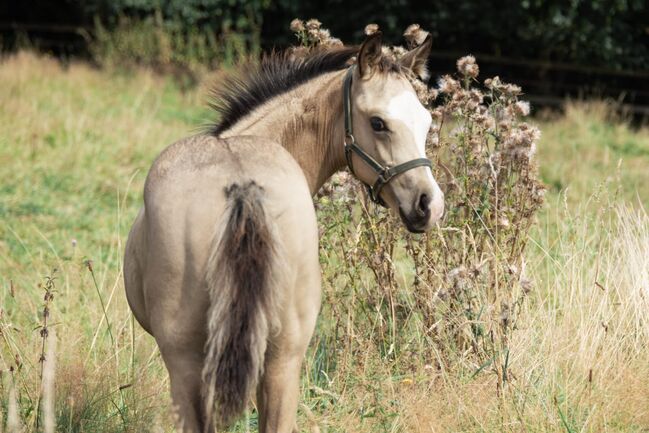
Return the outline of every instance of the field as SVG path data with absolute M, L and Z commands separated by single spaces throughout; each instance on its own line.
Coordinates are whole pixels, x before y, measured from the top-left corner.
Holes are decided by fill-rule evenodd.
M 324 279 L 323 312 L 304 367 L 300 421 L 303 431 L 341 432 L 649 432 L 649 130 L 633 129 L 604 103 L 567 103 L 563 114 L 543 113 L 533 120 L 543 131 L 538 153 L 541 176 L 549 191 L 528 243 L 527 272 L 534 284 L 512 336 L 507 357 L 508 382 L 502 387 L 491 366 L 460 362 L 450 369 L 416 350 L 385 351 L 373 325 L 362 328 L 357 317 L 337 317 L 336 305 L 349 299 L 350 293 L 332 282 L 329 244 L 321 243 Z M 54 60 L 25 53 L 0 60 L 0 412 L 0 429 L 20 423 L 27 432 L 38 432 L 52 417 L 59 432 L 172 432 L 172 418 L 166 373 L 152 338 L 133 321 L 124 296 L 121 262 L 126 235 L 141 203 L 141 193 L 147 170 L 156 154 L 172 141 L 197 131 L 212 118 L 205 104 L 206 87 L 182 91 L 170 79 L 145 72 L 105 72 L 77 62 L 63 66 Z M 232 431 L 256 431 L 256 416 L 253 410 Z M 44 355 L 57 365 L 42 369 L 39 359 Z M 53 377 L 54 385 L 41 388 L 41 376 Z M 352 292 L 354 299 L 372 291 L 368 287 Z M 411 322 L 390 325 L 416 329 Z M 395 295 L 409 291 L 404 283 Z M 39 421 L 37 407 L 47 414 Z M 415 329 L 412 341 L 420 339 Z

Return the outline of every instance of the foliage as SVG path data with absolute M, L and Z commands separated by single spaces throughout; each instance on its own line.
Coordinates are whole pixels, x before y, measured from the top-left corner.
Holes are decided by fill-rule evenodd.
M 359 23 L 374 22 L 379 24 L 389 40 L 398 41 L 407 25 L 414 21 L 432 32 L 437 50 L 463 52 L 468 49 L 477 53 L 508 57 L 599 66 L 606 68 L 644 70 L 649 69 L 649 34 L 646 29 L 649 18 L 649 8 L 644 0 L 580 0 L 569 2 L 558 0 L 512 0 L 502 7 L 469 0 L 442 0 L 426 8 L 413 1 L 356 4 L 350 9 L 340 0 L 325 5 L 312 2 L 258 0 L 254 1 L 194 0 L 187 2 L 176 0 L 121 0 L 114 2 L 89 2 L 87 8 L 94 7 L 110 28 L 119 22 L 119 17 L 146 18 L 159 13 L 166 27 L 185 33 L 193 31 L 203 35 L 236 33 L 246 37 L 246 46 L 258 46 L 260 33 L 266 47 L 293 42 L 286 37 L 285 28 L 292 17 L 318 17 L 330 26 L 332 32 L 345 40 L 356 40 L 361 36 Z
M 155 41 L 149 41 L 152 50 L 164 51 L 155 54 L 157 62 L 167 60 L 178 65 L 193 66 L 202 64 L 211 68 L 221 61 L 230 64 L 242 55 L 258 52 L 260 45 L 260 32 L 263 12 L 268 6 L 269 0 L 244 1 L 240 0 L 166 0 L 162 1 L 132 0 L 123 0 L 113 1 L 97 0 L 93 5 L 98 13 L 97 17 L 98 27 L 105 26 L 104 37 L 115 30 L 128 45 L 130 37 L 137 40 L 138 33 L 155 33 Z M 129 59 L 129 51 L 122 52 L 118 43 L 114 51 L 125 59 Z M 135 61 L 142 60 L 135 57 Z
M 226 19 L 220 26 L 211 27 L 207 24 L 197 25 L 181 25 L 176 21 L 170 20 L 158 9 L 148 16 L 142 18 L 123 16 L 118 17 L 117 22 L 107 27 L 100 19 L 95 20 L 94 39 L 89 48 L 94 59 L 104 66 L 118 67 L 149 66 L 159 71 L 176 73 L 185 71 L 191 73 L 203 72 L 225 65 L 231 65 L 239 59 L 259 50 L 259 32 L 253 21 L 237 21 L 237 25 L 230 25 Z M 188 22 L 199 20 L 200 14 L 189 14 Z
M 291 45 L 294 41 L 284 30 L 294 16 L 305 18 L 317 16 L 337 35 L 346 41 L 358 41 L 362 35 L 359 23 L 375 22 L 379 24 L 389 40 L 396 42 L 400 40 L 403 30 L 409 23 L 416 22 L 430 30 L 435 39 L 435 50 L 448 52 L 486 54 L 510 58 L 567 63 L 616 69 L 649 70 L 649 5 L 643 0 L 512 0 L 498 4 L 468 0 L 440 0 L 426 5 L 412 0 L 357 3 L 352 6 L 341 0 L 324 3 L 292 0 L 115 0 L 86 0 L 82 2 L 35 0 L 28 2 L 13 2 L 8 8 L 9 15 L 5 20 L 41 25 L 45 23 L 93 27 L 96 18 L 108 32 L 117 29 L 125 22 L 155 21 L 157 25 L 174 36 L 196 34 L 202 39 L 211 40 L 236 34 L 247 48 L 255 50 L 262 40 L 265 48 Z M 6 34 L 5 44 L 11 47 L 12 36 Z M 70 35 L 70 39 L 79 39 L 77 35 Z M 196 61 L 205 60 L 199 56 Z
M 596 66 L 607 68 L 649 70 L 649 34 L 646 29 L 649 18 L 649 7 L 644 0 L 577 0 L 568 2 L 560 0 L 512 0 L 497 6 L 493 3 L 468 0 L 442 0 L 425 5 L 413 1 L 362 3 L 349 7 L 341 0 L 328 3 L 325 8 L 320 3 L 280 0 L 280 6 L 263 35 L 265 39 L 274 40 L 281 37 L 284 28 L 291 17 L 317 17 L 329 26 L 332 32 L 346 41 L 361 38 L 359 23 L 377 22 L 390 41 L 398 41 L 407 25 L 415 21 L 433 34 L 436 50 L 464 53 L 467 49 L 475 53 L 522 59 L 528 59 Z
M 180 31 L 172 27 L 166 27 L 154 19 L 136 20 L 122 18 L 117 26 L 110 31 L 97 20 L 94 40 L 90 48 L 94 60 L 100 65 L 115 68 L 132 68 L 138 66 L 150 67 L 157 71 L 172 74 L 191 85 L 197 76 L 211 69 L 232 64 L 238 59 L 248 54 L 250 49 L 246 46 L 245 40 L 238 32 L 218 37 L 210 32 L 202 33 L 194 29 Z
M 270 0 L 256 0 L 252 1 L 236 0 L 116 0 L 112 1 L 104 0 L 92 0 L 84 4 L 84 8 L 87 14 L 100 16 L 104 22 L 110 25 L 118 24 L 120 17 L 143 18 L 158 15 L 161 22 L 167 26 L 186 31 L 194 29 L 204 32 L 210 32 L 218 34 L 230 32 L 249 33 L 256 33 L 261 25 L 263 11 L 270 6 Z

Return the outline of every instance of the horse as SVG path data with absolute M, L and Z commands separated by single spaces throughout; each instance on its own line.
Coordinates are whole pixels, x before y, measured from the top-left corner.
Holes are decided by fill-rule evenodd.
M 433 175 L 431 163 L 425 156 L 425 141 L 432 121 L 429 113 L 419 101 L 409 78 L 427 76 L 426 64 L 431 48 L 430 38 L 395 62 L 383 54 L 381 33 L 368 36 L 360 47 L 343 47 L 315 50 L 301 58 L 284 51 L 267 54 L 258 62 L 239 69 L 215 90 L 214 106 L 220 119 L 209 129 L 170 145 L 154 160 L 144 184 L 144 204 L 134 222 L 125 248 L 124 276 L 127 299 L 136 320 L 155 339 L 170 378 L 171 397 L 182 432 L 201 433 L 230 425 L 246 408 L 251 398 L 256 398 L 261 433 L 295 433 L 301 365 L 315 326 L 321 303 L 321 277 L 318 256 L 318 229 L 312 198 L 327 179 L 347 165 L 353 174 L 367 186 L 370 198 L 399 215 L 408 230 L 421 233 L 434 225 L 443 214 L 443 195 Z

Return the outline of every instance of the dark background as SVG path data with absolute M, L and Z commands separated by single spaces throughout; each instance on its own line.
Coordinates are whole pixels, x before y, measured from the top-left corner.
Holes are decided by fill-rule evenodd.
M 88 57 L 97 23 L 110 30 L 126 18 L 133 20 L 153 20 L 162 27 L 181 31 L 195 31 L 217 35 L 235 32 L 245 36 L 255 35 L 265 49 L 296 43 L 288 27 L 293 18 L 318 18 L 333 34 L 347 43 L 361 43 L 365 24 L 378 23 L 388 43 L 401 44 L 403 30 L 411 23 L 418 23 L 434 35 L 434 51 L 430 61 L 431 70 L 437 75 L 453 71 L 456 58 L 469 53 L 476 55 L 484 76 L 497 75 L 521 85 L 534 102 L 556 106 L 566 97 L 594 97 L 615 99 L 637 113 L 649 114 L 649 6 L 645 0 L 505 0 L 497 1 L 439 0 L 428 2 L 401 0 L 359 3 L 347 1 L 243 0 L 39 0 L 17 1 L 3 0 L 0 4 L 0 30 L 3 51 L 11 51 L 20 45 L 21 38 L 39 49 L 64 57 L 74 56 Z

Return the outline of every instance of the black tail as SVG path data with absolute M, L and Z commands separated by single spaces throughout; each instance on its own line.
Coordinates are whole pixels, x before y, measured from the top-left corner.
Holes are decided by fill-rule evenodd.
M 277 286 L 274 281 L 281 266 L 277 258 L 277 245 L 272 224 L 267 218 L 263 206 L 263 189 L 253 181 L 243 185 L 231 184 L 225 191 L 229 205 L 215 237 L 207 267 L 206 280 L 210 296 L 210 304 L 208 312 L 208 337 L 205 348 L 206 356 L 203 371 L 203 393 L 207 416 L 219 426 L 228 425 L 243 412 L 263 370 L 264 358 L 269 334 L 277 327 L 275 290 Z

